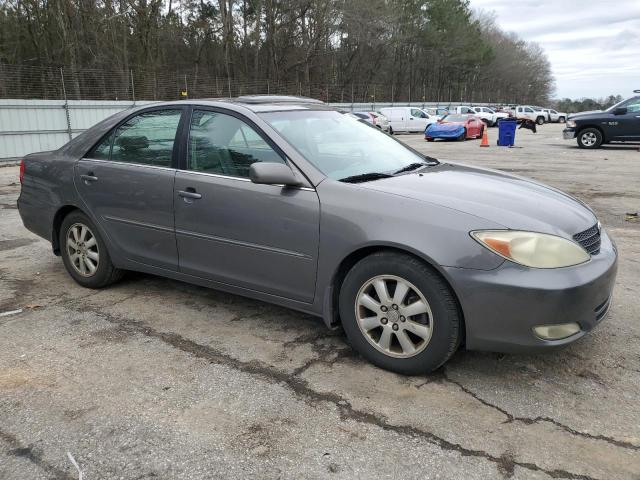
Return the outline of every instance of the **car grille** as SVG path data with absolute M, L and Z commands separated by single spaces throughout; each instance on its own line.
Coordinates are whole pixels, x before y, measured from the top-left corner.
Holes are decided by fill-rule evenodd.
M 600 252 L 601 242 L 601 233 L 599 224 L 597 224 L 582 232 L 578 233 L 573 236 L 573 239 L 577 242 L 591 255 L 596 255 Z

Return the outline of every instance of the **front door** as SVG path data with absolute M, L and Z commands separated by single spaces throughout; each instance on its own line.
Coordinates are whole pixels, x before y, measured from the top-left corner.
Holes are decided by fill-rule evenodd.
M 408 122 L 408 131 L 421 132 L 425 130 L 428 123 L 428 116 L 426 113 L 419 109 L 412 108 L 410 111 L 410 114 Z
M 612 121 L 618 122 L 618 125 L 611 130 L 614 135 L 614 139 L 625 140 L 640 140 L 640 97 L 628 100 L 624 105 L 627 110 L 625 114 L 612 116 Z
M 174 145 L 183 108 L 164 108 L 159 110 L 145 111 L 129 119 L 116 128 L 75 165 L 75 184 L 81 198 L 114 245 L 129 260 L 166 269 L 177 270 L 177 252 L 174 228 L 173 209 L 173 187 L 176 170 L 174 166 Z
M 252 163 L 260 161 L 288 163 L 285 159 L 256 128 L 233 114 L 210 110 L 194 110 L 190 124 L 186 168 L 176 174 L 174 197 L 176 232 L 181 272 L 240 287 L 309 303 L 313 301 L 315 288 L 319 235 L 319 198 L 313 189 L 254 184 L 249 179 L 249 168 Z

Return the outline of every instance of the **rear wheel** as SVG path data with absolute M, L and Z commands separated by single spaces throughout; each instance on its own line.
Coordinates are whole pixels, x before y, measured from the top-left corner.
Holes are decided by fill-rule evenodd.
M 453 294 L 449 287 L 439 275 L 423 262 L 409 255 L 392 252 L 381 252 L 369 256 L 357 263 L 348 273 L 341 288 L 339 306 L 343 326 L 352 346 L 368 360 L 379 367 L 400 373 L 412 375 L 433 371 L 448 360 L 460 344 L 462 320 Z
M 594 149 L 600 147 L 602 143 L 603 139 L 602 133 L 598 129 L 594 128 L 587 128 L 580 131 L 577 136 L 577 143 L 580 148 L 590 149 Z
M 92 288 L 102 288 L 119 280 L 124 273 L 113 266 L 105 244 L 100 235 L 94 223 L 82 212 L 74 211 L 65 217 L 60 228 L 59 241 L 62 259 L 66 269 L 73 279 L 83 287 Z
M 394 132 L 392 127 L 390 125 L 389 129 L 389 133 L 390 135 L 394 135 Z

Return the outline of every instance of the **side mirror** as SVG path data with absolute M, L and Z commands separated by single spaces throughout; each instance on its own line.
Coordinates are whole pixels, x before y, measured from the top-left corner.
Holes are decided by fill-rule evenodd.
M 627 107 L 618 107 L 614 110 L 613 114 L 616 115 L 624 115 L 626 114 L 628 110 Z
M 256 162 L 250 165 L 249 177 L 252 182 L 258 184 L 297 186 L 301 185 L 301 181 L 296 176 L 289 166 L 281 163 L 269 162 Z

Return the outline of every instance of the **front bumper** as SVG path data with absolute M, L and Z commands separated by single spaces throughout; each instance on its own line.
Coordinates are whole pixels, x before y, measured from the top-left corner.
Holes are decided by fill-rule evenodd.
M 574 139 L 576 137 L 576 133 L 575 128 L 565 128 L 563 131 L 563 138 L 566 140 Z
M 488 271 L 446 267 L 445 269 L 461 303 L 466 325 L 466 345 L 468 349 L 513 353 L 520 352 L 532 352 L 565 345 L 582 337 L 602 321 L 608 311 L 617 270 L 617 250 L 603 229 L 601 251 L 588 262 L 578 266 L 555 269 L 531 269 L 506 261 L 498 268 Z M 533 334 L 533 327 L 541 325 L 577 322 L 581 330 L 574 335 L 560 340 L 544 340 Z

